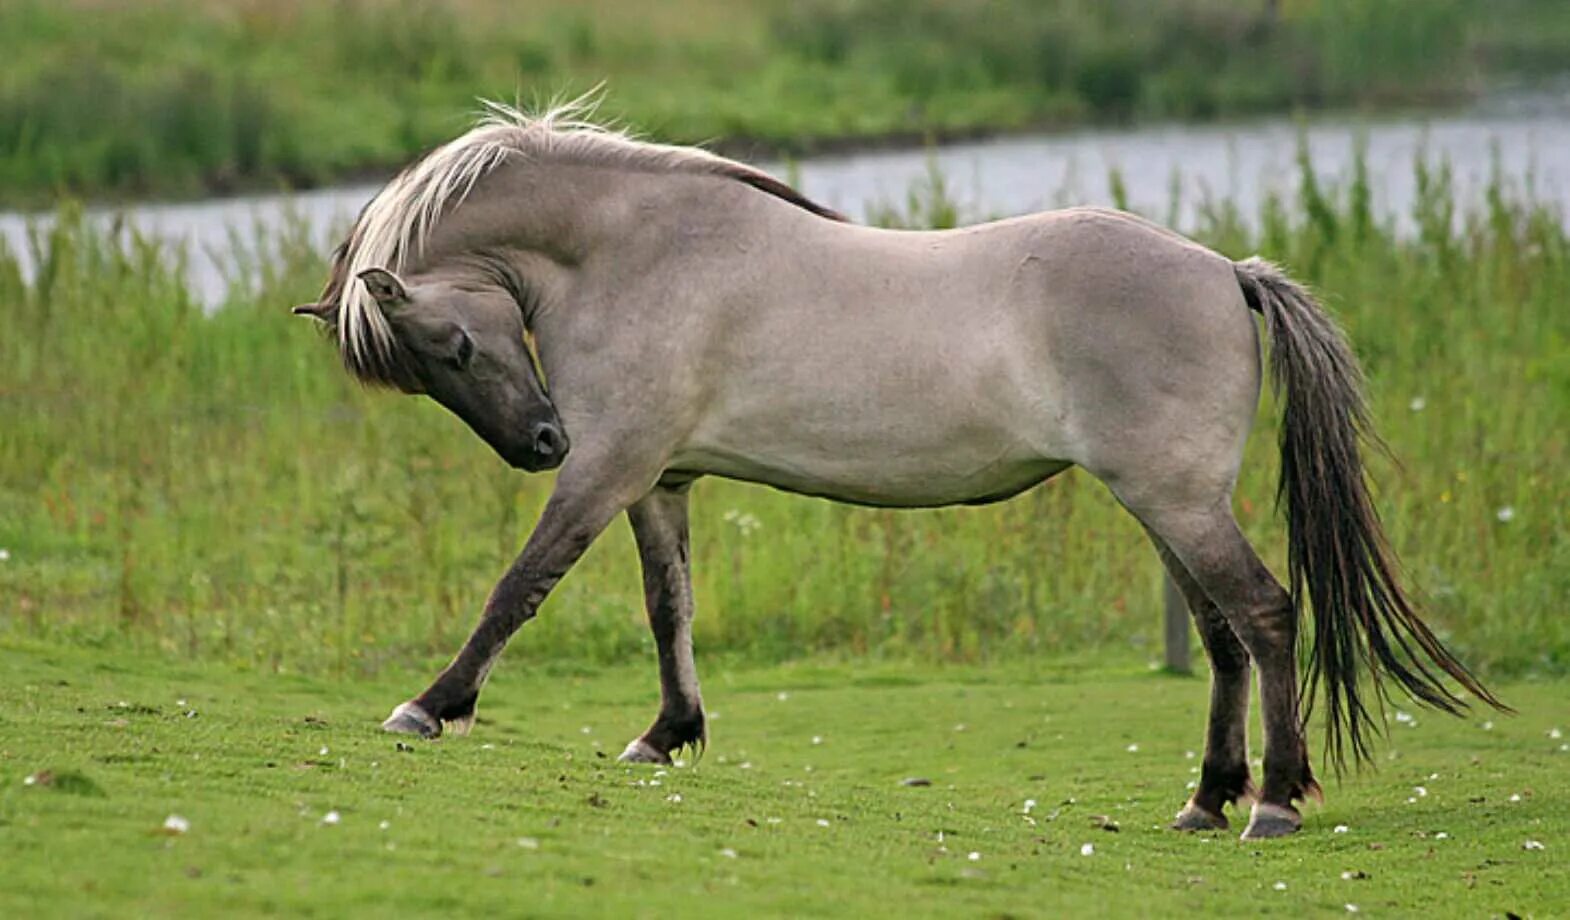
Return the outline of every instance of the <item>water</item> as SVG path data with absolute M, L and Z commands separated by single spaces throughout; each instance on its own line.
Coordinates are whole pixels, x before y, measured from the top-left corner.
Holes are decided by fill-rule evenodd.
M 1558 90 L 1486 100 L 1469 112 L 1442 116 L 1317 121 L 1305 128 L 1281 118 L 1222 125 L 1140 127 L 1003 138 L 954 145 L 935 150 L 912 148 L 810 158 L 795 165 L 801 188 L 813 197 L 854 216 L 864 216 L 869 206 L 903 200 L 909 188 L 935 164 L 943 173 L 967 221 L 1075 204 L 1111 204 L 1109 170 L 1120 171 L 1131 207 L 1180 229 L 1194 225 L 1198 208 L 1207 200 L 1229 199 L 1250 217 L 1266 194 L 1292 195 L 1298 179 L 1295 157 L 1300 136 L 1305 135 L 1316 170 L 1329 182 L 1346 180 L 1357 144 L 1364 144 L 1376 212 L 1404 225 L 1415 195 L 1413 165 L 1418 157 L 1449 161 L 1462 205 L 1475 204 L 1496 166 L 1508 183 L 1570 213 L 1570 86 Z M 187 247 L 192 286 L 205 303 L 221 301 L 237 264 L 233 244 L 294 219 L 302 220 L 326 252 L 378 186 L 369 183 L 291 194 L 260 195 L 90 211 L 92 218 L 106 223 L 120 215 L 143 232 Z M 25 247 L 26 215 L 0 212 L 0 232 L 29 262 Z M 762 164 L 777 175 L 786 174 L 782 164 Z

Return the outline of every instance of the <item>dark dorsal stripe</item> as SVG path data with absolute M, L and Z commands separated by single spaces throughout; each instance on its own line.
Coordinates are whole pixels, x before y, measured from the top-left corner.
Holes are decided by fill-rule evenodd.
M 819 216 L 839 222 L 850 222 L 846 216 L 835 210 L 822 205 L 808 198 L 791 186 L 763 172 L 742 165 L 726 162 L 720 170 L 720 174 L 739 181 L 790 203 Z

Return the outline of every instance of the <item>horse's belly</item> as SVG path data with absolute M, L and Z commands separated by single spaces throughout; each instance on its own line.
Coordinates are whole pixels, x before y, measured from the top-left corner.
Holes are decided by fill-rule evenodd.
M 672 469 L 765 484 L 791 492 L 868 505 L 895 507 L 928 507 L 996 501 L 1021 492 L 1069 466 L 1069 462 L 1020 451 L 1016 445 L 990 450 L 978 443 L 963 449 L 952 444 L 901 445 L 887 442 L 875 443 L 858 438 L 836 445 L 808 440 L 774 444 L 763 438 L 746 445 L 737 443 L 697 445 L 673 458 Z

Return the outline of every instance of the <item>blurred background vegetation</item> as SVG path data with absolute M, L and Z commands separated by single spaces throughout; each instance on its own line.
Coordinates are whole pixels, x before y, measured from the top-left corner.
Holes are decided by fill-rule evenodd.
M 729 0 L 506 2 L 499 0 L 148 0 L 0 0 L 0 202 L 55 206 L 20 248 L 0 236 L 0 635 L 160 651 L 270 669 L 359 675 L 449 655 L 545 502 L 550 476 L 520 477 L 430 401 L 363 391 L 342 372 L 329 346 L 284 308 L 317 295 L 325 273 L 319 226 L 230 240 L 225 267 L 234 282 L 222 304 L 199 303 L 186 274 L 187 252 L 121 224 L 86 218 L 75 198 L 195 195 L 256 186 L 304 186 L 389 169 L 467 126 L 474 96 L 540 98 L 609 81 L 606 111 L 665 141 L 711 139 L 784 151 L 1103 121 L 1218 118 L 1266 111 L 1451 105 L 1510 81 L 1530 82 L 1570 68 L 1570 4 L 1557 0 Z M 1462 192 L 1445 165 L 1419 156 L 1409 213 L 1377 213 L 1364 161 L 1330 185 L 1303 154 L 1294 193 L 1247 206 L 1211 197 L 1185 231 L 1237 258 L 1260 251 L 1324 291 L 1368 367 L 1376 419 L 1401 461 L 1376 463 L 1387 520 L 1432 622 L 1468 661 L 1495 675 L 1570 673 L 1570 316 L 1570 247 L 1560 201 L 1510 177 Z M 1073 472 L 1005 505 L 922 513 L 854 509 L 714 480 L 695 488 L 694 555 L 700 648 L 769 661 L 810 653 L 947 661 L 1087 650 L 1156 657 L 1160 571 L 1141 531 L 1092 478 Z M 626 527 L 616 524 L 561 586 L 512 656 L 607 663 L 648 648 L 635 556 Z M 1276 415 L 1267 397 L 1238 490 L 1238 518 L 1280 572 L 1285 528 L 1273 512 Z M 870 217 L 892 227 L 949 227 L 965 217 L 938 172 Z
M 361 389 L 343 373 L 330 346 L 284 308 L 318 293 L 325 265 L 300 228 L 275 243 L 221 308 L 207 313 L 184 287 L 179 252 L 121 229 L 96 229 L 69 207 L 52 229 L 34 233 L 37 278 L 24 282 L 15 254 L 0 251 L 0 547 L 0 633 L 216 658 L 252 667 L 354 674 L 446 656 L 469 630 L 490 586 L 545 503 L 552 478 L 516 474 L 434 402 Z M 1461 207 L 1445 169 L 1420 162 L 1411 234 L 1372 212 L 1362 169 L 1344 187 L 1326 188 L 1303 158 L 1298 193 L 1245 217 L 1224 200 L 1207 203 L 1196 235 L 1236 258 L 1263 251 L 1327 293 L 1370 373 L 1374 414 L 1401 462 L 1374 461 L 1385 517 L 1433 624 L 1469 662 L 1497 675 L 1569 673 L 1570 485 L 1570 248 L 1560 213 L 1495 183 L 1476 207 Z M 1141 530 L 1092 477 L 1075 471 L 1000 506 L 921 512 L 859 509 L 711 479 L 694 488 L 693 555 L 700 648 L 769 662 L 809 653 L 951 662 L 1090 650 L 1155 658 L 1159 633 L 1159 567 Z M 564 581 L 510 654 L 525 660 L 625 661 L 650 645 L 630 532 L 617 522 Z M 1277 571 L 1283 570 L 1285 528 L 1274 512 L 1276 410 L 1265 399 L 1235 503 L 1241 524 Z M 957 209 L 937 179 L 880 213 L 881 222 L 917 227 L 952 224 Z
M 61 192 L 102 196 L 191 195 L 250 187 L 303 187 L 359 173 L 385 171 L 459 130 L 476 96 L 529 99 L 607 81 L 614 90 L 607 110 L 668 141 L 720 140 L 736 148 L 802 152 L 837 144 L 1143 118 L 1207 118 L 1292 109 L 1425 105 L 1457 101 L 1499 82 L 1561 71 L 1570 59 L 1570 3 L 1557 0 L 764 0 L 672 0 L 656 4 L 627 0 L 270 0 L 0 0 L 0 204 L 44 204 Z

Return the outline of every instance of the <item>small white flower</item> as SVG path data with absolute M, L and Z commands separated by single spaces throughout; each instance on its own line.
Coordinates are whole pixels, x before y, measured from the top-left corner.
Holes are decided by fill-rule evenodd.
M 521 837 L 517 839 L 517 845 L 521 848 L 529 850 L 538 850 L 540 846 L 539 842 L 536 838 L 530 837 Z
M 1509 523 L 1514 519 L 1516 511 L 1513 507 L 1508 505 L 1499 508 L 1496 514 L 1497 520 L 1502 523 Z
M 1193 760 L 1196 756 L 1196 752 L 1189 750 L 1185 752 L 1185 759 Z
M 722 849 L 718 852 L 722 857 L 732 859 L 738 858 L 738 854 L 736 850 L 732 848 L 727 847 Z
M 789 694 L 785 691 L 780 691 L 777 695 L 777 700 L 781 702 L 786 702 L 789 698 Z
M 1138 752 L 1140 746 L 1136 743 L 1131 743 L 1126 747 L 1127 752 L 1132 753 Z
M 582 726 L 580 730 L 582 734 L 592 734 L 592 727 L 586 725 Z
M 1530 851 L 1540 851 L 1545 849 L 1544 844 L 1536 840 L 1528 839 L 1523 844 L 1523 849 Z
M 1283 881 L 1276 881 L 1273 886 L 1274 890 L 1283 891 L 1287 889 L 1287 884 Z
M 814 745 L 821 745 L 823 742 L 822 736 L 812 736 L 811 743 Z
M 9 550 L 4 548 L 0 548 L 0 562 L 8 561 L 11 557 Z
M 1342 824 L 1340 825 L 1336 825 L 1333 829 L 1333 833 L 1342 834 L 1349 832 L 1349 826 Z
M 1352 903 L 1346 903 L 1345 906 L 1346 911 L 1350 913 L 1356 913 L 1360 911 L 1357 905 Z
M 327 756 L 329 753 L 329 748 L 326 746 L 322 746 L 318 751 L 319 756 Z
M 1426 407 L 1426 398 L 1422 396 L 1416 396 L 1409 402 L 1409 407 L 1411 412 L 1422 412 Z
M 1522 801 L 1522 797 L 1519 793 L 1515 793 L 1509 797 L 1509 801 L 1513 803 L 1518 803 Z
M 830 823 L 827 819 L 823 819 L 819 818 L 821 819 L 817 819 L 816 824 L 821 827 L 829 827 Z
M 1490 720 L 1482 723 L 1482 729 L 1486 731 L 1491 731 L 1494 727 L 1494 723 Z
M 972 851 L 968 853 L 967 858 L 970 861 L 975 862 L 981 860 L 981 854 L 977 851 Z
M 378 828 L 384 831 L 390 829 L 390 822 L 387 820 L 383 820 L 379 822 Z
M 968 727 L 965 723 L 957 723 L 953 729 L 956 733 L 965 732 Z
M 339 813 L 335 810 L 331 810 L 324 814 L 320 821 L 324 825 L 336 825 L 340 823 L 341 817 Z
M 1416 797 L 1409 797 L 1405 800 L 1407 804 L 1414 804 L 1418 801 Z
M 1428 794 L 1428 790 L 1422 786 L 1415 786 L 1414 789 L 1415 794 L 1419 797 L 1426 797 Z
M 1558 740 L 1564 736 L 1560 728 L 1556 727 L 1549 730 L 1547 734 L 1550 739 Z
M 183 834 L 189 831 L 190 827 L 189 820 L 177 814 L 170 814 L 166 818 L 162 825 L 163 830 L 172 834 Z
M 1413 721 L 1412 715 L 1404 711 L 1397 710 L 1395 714 L 1395 720 L 1399 723 L 1409 723 Z
M 666 799 L 669 802 L 677 804 L 681 803 L 683 799 L 680 793 L 673 793 L 668 795 Z
M 739 769 L 751 769 L 753 765 L 750 761 L 743 761 L 738 765 Z
M 1081 846 L 1080 851 L 1082 856 L 1089 856 L 1093 855 L 1095 851 L 1092 843 L 1086 843 Z
M 1027 815 L 1031 813 L 1037 804 L 1036 800 L 1028 798 L 1029 799 L 1024 800 L 1022 813 Z
M 1449 834 L 1443 831 L 1439 831 L 1434 835 L 1436 840 L 1443 840 L 1449 838 Z

